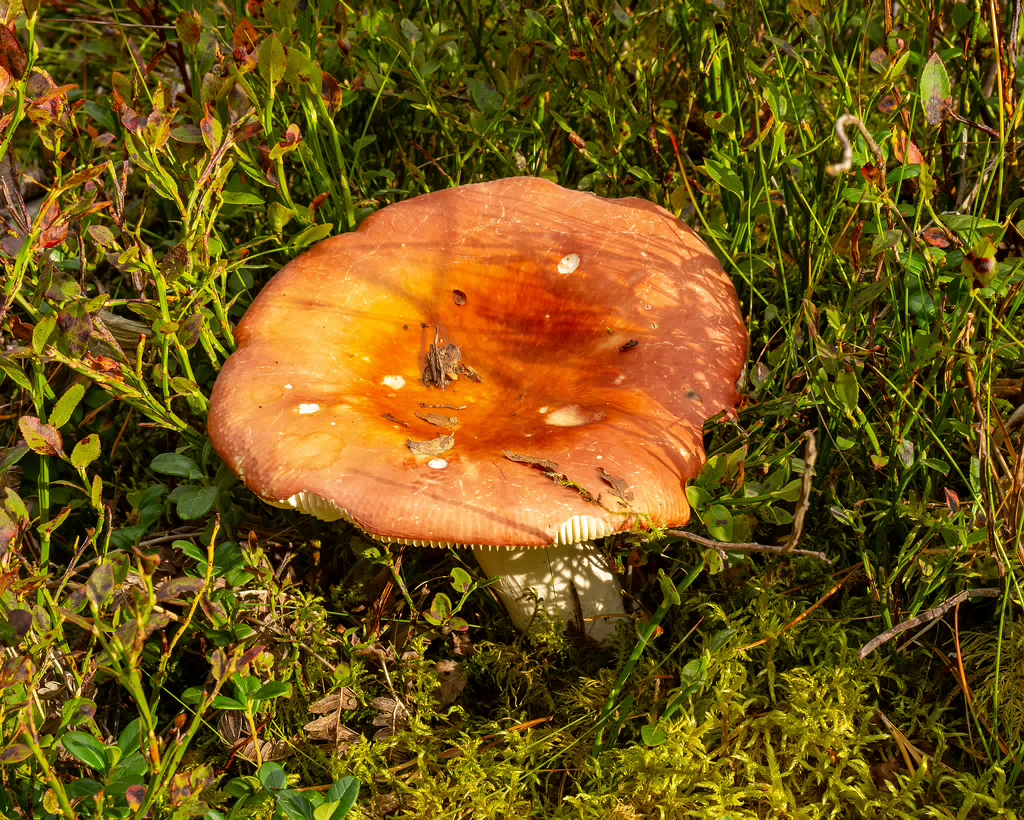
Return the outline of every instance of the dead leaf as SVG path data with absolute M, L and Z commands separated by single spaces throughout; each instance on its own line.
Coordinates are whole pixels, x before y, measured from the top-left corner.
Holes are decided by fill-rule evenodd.
M 465 669 L 462 664 L 451 660 L 443 660 L 437 663 L 437 672 L 440 685 L 439 701 L 442 707 L 449 706 L 455 702 L 466 686 L 468 677 Z
M 344 687 L 338 692 L 333 693 L 310 705 L 309 709 L 312 714 L 319 714 L 321 715 L 340 710 L 357 710 L 359 703 L 353 690 L 347 687 Z
M 383 740 L 400 732 L 408 724 L 409 713 L 405 705 L 393 698 L 387 697 L 378 697 L 372 701 L 371 705 L 380 713 L 372 721 L 374 726 L 382 727 L 374 735 L 374 740 Z
M 953 244 L 950 238 L 943 229 L 935 227 L 922 229 L 920 236 L 926 243 L 933 247 L 944 249 L 949 247 Z
M 514 462 L 536 467 L 546 472 L 556 472 L 558 467 L 557 463 L 552 461 L 521 454 L 506 450 L 502 450 L 505 457 Z
M 634 497 L 629 485 L 621 478 L 608 473 L 602 466 L 597 469 L 599 474 L 613 489 L 613 494 L 628 503 L 633 501 Z
M 460 307 L 465 305 L 468 301 L 466 293 L 457 289 L 452 290 L 453 295 L 453 299 L 455 304 Z
M 631 339 L 619 347 L 619 351 L 625 352 L 634 348 L 639 345 L 639 340 Z
M 446 436 L 440 436 L 432 440 L 420 442 L 407 439 L 407 446 L 414 454 L 434 456 L 444 453 L 452 449 L 455 444 L 455 439 L 454 435 L 448 435 Z
M 28 64 L 28 59 L 25 51 L 13 30 L 14 23 L 11 23 L 11 27 L 0 25 L 0 60 L 0 66 L 17 80 L 22 79 Z
M 435 413 L 424 414 L 417 411 L 414 415 L 418 418 L 432 425 L 447 429 L 452 429 L 458 425 L 458 418 Z
M 382 417 L 389 421 L 399 424 L 403 426 L 408 427 L 409 423 L 401 421 L 390 413 L 383 413 Z

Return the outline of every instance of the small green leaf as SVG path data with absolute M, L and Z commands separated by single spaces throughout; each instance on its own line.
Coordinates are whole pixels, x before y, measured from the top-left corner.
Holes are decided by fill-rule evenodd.
M 341 820 L 348 814 L 358 798 L 360 786 L 359 782 L 355 777 L 347 776 L 336 781 L 326 795 L 327 801 L 336 801 L 338 805 L 330 816 L 328 820 Z
M 203 473 L 192 459 L 178 453 L 165 453 L 157 456 L 151 462 L 151 469 L 158 473 L 195 480 L 204 477 Z
M 452 585 L 456 592 L 463 594 L 467 593 L 471 587 L 472 581 L 470 574 L 465 570 L 460 567 L 456 567 L 451 570 Z
M 281 697 L 290 696 L 292 689 L 290 684 L 278 681 L 272 681 L 265 684 L 255 691 L 251 696 L 252 701 L 270 700 Z
M 924 107 L 926 120 L 932 125 L 938 125 L 945 117 L 952 104 L 951 82 L 943 62 L 938 53 L 933 53 L 922 72 L 920 84 L 920 93 Z
M 713 505 L 701 514 L 701 518 L 710 535 L 718 541 L 727 542 L 732 540 L 733 522 L 732 516 L 726 507 L 719 505 Z
M 252 193 L 233 191 L 224 191 L 221 198 L 224 204 L 233 205 L 242 205 L 259 206 L 265 204 L 264 199 L 257 195 Z
M 105 773 L 109 765 L 104 745 L 98 740 L 92 736 L 83 732 L 69 732 L 61 738 L 61 743 L 67 752 L 79 761 L 94 770 Z
M 32 338 L 32 345 L 33 351 L 37 356 L 42 354 L 45 347 L 56 330 L 56 324 L 57 318 L 55 314 L 49 313 L 42 318 L 36 325 L 33 331 Z
M 210 511 L 216 502 L 218 494 L 217 487 L 203 487 L 192 485 L 184 485 L 174 489 L 168 499 L 175 502 L 177 515 L 184 520 L 194 520 L 201 517 Z
M 275 798 L 278 809 L 289 820 L 316 820 L 314 813 L 314 806 L 302 793 L 292 790 L 287 790 L 276 793 Z
M 64 393 L 51 412 L 48 420 L 50 424 L 57 428 L 63 427 L 70 420 L 71 416 L 85 394 L 85 385 L 81 383 L 76 383 Z
M 660 723 L 646 725 L 642 727 L 641 732 L 642 737 L 645 744 L 650 747 L 658 746 L 664 743 L 668 740 L 668 734 L 664 727 Z
M 227 696 L 219 695 L 212 700 L 212 707 L 216 709 L 235 711 L 245 711 L 245 705 L 238 700 Z
M 703 168 L 708 175 L 724 189 L 729 191 L 743 200 L 744 195 L 743 184 L 739 176 L 731 169 L 722 163 L 706 159 Z
M 278 791 L 287 787 L 287 775 L 283 767 L 276 763 L 270 762 L 262 765 L 256 774 L 262 786 L 268 791 Z
M 269 82 L 271 86 L 275 86 L 283 79 L 287 65 L 285 52 L 280 40 L 275 33 L 265 39 L 260 49 L 258 61 L 260 74 Z
M 101 451 L 100 440 L 98 435 L 94 433 L 86 437 L 77 443 L 72 452 L 71 457 L 71 463 L 79 471 L 83 470 L 99 457 Z
M 843 405 L 845 410 L 850 411 L 857 407 L 859 399 L 859 389 L 856 371 L 843 371 L 836 375 L 836 393 Z
M 302 247 L 312 244 L 328 237 L 333 230 L 333 223 L 326 223 L 324 224 L 311 226 L 300 233 L 291 243 L 296 247 Z

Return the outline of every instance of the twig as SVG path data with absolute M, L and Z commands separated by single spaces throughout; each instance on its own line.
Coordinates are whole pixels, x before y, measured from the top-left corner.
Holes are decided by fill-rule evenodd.
M 784 545 L 782 553 L 787 554 L 793 553 L 800 542 L 803 533 L 805 518 L 810 505 L 810 496 L 814 472 L 814 468 L 817 458 L 816 439 L 813 431 L 807 430 L 804 435 L 807 441 L 805 455 L 805 469 L 802 482 L 801 493 L 794 515 L 792 530 Z
M 829 565 L 833 562 L 822 552 L 795 548 L 787 550 L 787 545 L 767 545 L 753 542 L 739 543 L 721 542 L 706 538 L 683 530 L 670 529 L 665 531 L 667 535 L 686 540 L 722 551 L 760 553 L 801 556 L 813 558 Z
M 836 120 L 835 129 L 837 137 L 843 149 L 843 156 L 840 162 L 827 166 L 825 170 L 828 175 L 833 177 L 848 172 L 852 169 L 853 157 L 853 146 L 844 129 L 849 125 L 855 126 L 860 132 L 874 155 L 877 166 L 884 173 L 886 164 L 884 156 L 880 148 L 859 118 L 851 114 L 843 114 Z
M 858 654 L 859 659 L 864 659 L 879 647 L 901 634 L 924 624 L 942 617 L 946 612 L 971 598 L 980 597 L 995 598 L 1001 594 L 1000 588 L 978 588 L 961 591 L 935 607 L 915 617 L 902 622 L 891 629 L 881 634 L 864 645 Z

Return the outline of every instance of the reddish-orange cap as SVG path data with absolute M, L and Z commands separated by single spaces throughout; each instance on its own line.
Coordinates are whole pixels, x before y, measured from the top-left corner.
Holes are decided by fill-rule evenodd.
M 285 267 L 261 292 L 236 330 L 238 349 L 227 362 L 214 390 L 208 426 L 215 449 L 255 493 L 268 502 L 294 506 L 325 518 L 346 518 L 374 537 L 409 543 L 510 546 L 539 546 L 580 541 L 647 524 L 677 527 L 690 519 L 683 485 L 698 472 L 703 460 L 702 425 L 707 418 L 735 405 L 748 339 L 734 287 L 711 252 L 690 228 L 657 205 L 635 199 L 603 199 L 534 178 L 515 178 L 441 191 L 384 208 L 353 233 L 326 240 Z M 458 346 L 461 360 L 435 363 L 458 380 L 423 383 L 431 344 Z

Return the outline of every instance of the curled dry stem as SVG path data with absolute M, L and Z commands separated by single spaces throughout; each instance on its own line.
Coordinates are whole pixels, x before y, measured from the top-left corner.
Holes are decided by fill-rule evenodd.
M 853 146 L 845 130 L 847 126 L 855 126 L 867 143 L 875 159 L 877 167 L 884 171 L 886 164 L 884 156 L 880 148 L 859 118 L 851 114 L 843 114 L 836 120 L 835 127 L 837 137 L 842 147 L 843 153 L 841 161 L 826 167 L 826 173 L 833 177 L 851 171 L 853 162 Z

